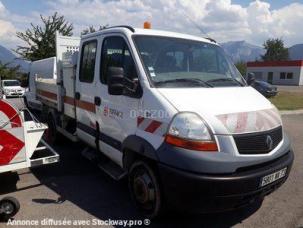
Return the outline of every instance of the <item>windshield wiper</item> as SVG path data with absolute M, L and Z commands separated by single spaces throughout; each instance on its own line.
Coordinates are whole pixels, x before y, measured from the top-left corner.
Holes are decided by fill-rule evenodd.
M 182 82 L 187 83 L 192 83 L 198 85 L 203 85 L 205 87 L 212 87 L 214 86 L 209 83 L 199 79 L 193 78 L 182 78 L 180 79 L 173 79 L 161 81 L 155 82 L 155 84 L 159 85 L 169 83 L 178 83 Z
M 207 83 L 218 82 L 236 82 L 238 85 L 243 86 L 245 85 L 243 84 L 237 80 L 233 78 L 219 78 L 217 79 L 208 80 Z

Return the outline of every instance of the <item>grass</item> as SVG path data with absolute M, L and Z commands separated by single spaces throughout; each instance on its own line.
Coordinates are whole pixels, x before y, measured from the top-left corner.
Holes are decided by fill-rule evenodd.
M 290 110 L 303 109 L 303 92 L 293 92 L 279 91 L 279 92 L 276 97 L 270 98 L 270 101 L 280 110 Z

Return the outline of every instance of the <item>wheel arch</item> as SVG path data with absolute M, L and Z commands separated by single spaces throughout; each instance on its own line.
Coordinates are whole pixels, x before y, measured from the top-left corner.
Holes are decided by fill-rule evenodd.
M 130 135 L 124 140 L 122 144 L 123 160 L 123 168 L 127 170 L 128 170 L 133 161 L 134 161 L 139 157 L 157 162 L 159 160 L 156 149 L 145 139 L 141 137 L 134 135 Z

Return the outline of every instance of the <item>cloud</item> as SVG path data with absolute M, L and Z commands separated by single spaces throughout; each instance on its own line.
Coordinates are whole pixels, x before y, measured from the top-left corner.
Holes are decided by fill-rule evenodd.
M 12 23 L 0 19 L 0 37 L 4 37 L 6 34 L 6 36 L 10 34 L 15 33 L 15 28 Z
M 6 11 L 6 9 L 2 2 L 0 0 L 0 15 L 4 15 L 4 14 Z
M 287 45 L 303 42 L 303 34 L 300 30 L 303 17 L 303 4 L 299 3 L 294 3 L 276 10 L 272 10 L 269 3 L 259 0 L 252 1 L 247 7 L 232 3 L 231 0 L 219 0 L 215 1 L 211 0 L 146 0 L 48 0 L 46 9 L 42 12 L 29 12 L 27 16 L 14 15 L 6 10 L 0 0 L 0 16 L 4 12 L 9 13 L 10 17 L 0 18 L 10 23 L 10 31 L 12 31 L 12 25 L 18 30 L 24 30 L 28 27 L 30 22 L 38 22 L 40 13 L 46 16 L 51 15 L 56 11 L 65 16 L 66 19 L 74 24 L 75 29 L 74 31 L 75 35 L 79 35 L 81 31 L 90 25 L 98 26 L 101 25 L 115 25 L 124 24 L 131 25 L 135 27 L 142 27 L 144 21 L 148 20 L 152 22 L 152 27 L 158 29 L 169 30 L 203 36 L 202 30 L 220 42 L 235 40 L 245 40 L 252 43 L 260 45 L 268 38 L 275 37 L 282 37 L 285 41 Z
M 236 4 L 232 4 L 231 0 L 219 0 L 215 1 L 207 0 L 172 0 L 168 1 L 164 0 L 145 0 L 141 1 L 137 0 L 130 1 L 124 0 L 78 0 L 74 1 L 68 0 L 58 0 L 54 1 L 49 1 L 50 8 L 66 16 L 66 18 L 75 23 L 77 32 L 79 32 L 88 25 L 106 25 L 129 24 L 133 26 L 142 27 L 144 20 L 151 20 L 153 28 L 169 30 L 205 36 L 205 34 L 201 34 L 201 28 L 220 42 L 231 40 L 245 40 L 260 45 L 269 37 L 283 37 L 287 44 L 291 44 L 303 42 L 303 33 L 300 34 L 297 32 L 299 24 L 303 19 L 303 4 L 295 3 L 276 10 L 271 10 L 269 3 L 258 0 L 251 2 L 246 8 Z
M 16 30 L 14 25 L 13 24 L 13 23 L 6 19 L 9 13 L 0 0 L 0 39 L 1 43 L 8 45 L 12 43 L 12 41 L 14 41 L 16 40 L 15 33 L 16 35 Z
M 24 16 L 16 14 L 11 13 L 4 5 L 0 0 L 0 45 L 2 45 L 6 47 L 11 49 L 15 49 L 18 45 L 23 44 L 24 44 L 22 40 L 21 40 L 16 36 L 16 32 L 19 31 L 23 31 L 28 27 L 30 22 L 34 22 L 37 21 L 37 16 Z

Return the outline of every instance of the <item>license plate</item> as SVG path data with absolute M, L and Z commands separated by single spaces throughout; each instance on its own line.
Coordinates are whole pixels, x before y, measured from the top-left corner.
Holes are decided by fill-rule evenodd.
M 46 163 L 49 163 L 47 164 L 51 163 L 55 163 L 59 161 L 59 158 L 57 157 L 52 157 L 51 158 L 47 158 L 45 159 Z
M 274 182 L 275 181 L 282 178 L 286 175 L 287 167 L 284 168 L 276 172 L 269 175 L 263 177 L 261 183 L 261 187 L 262 187 Z

